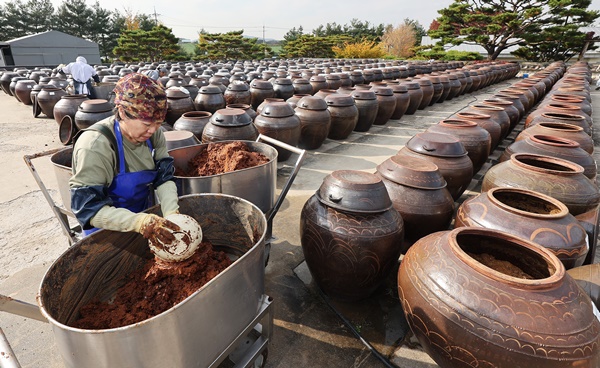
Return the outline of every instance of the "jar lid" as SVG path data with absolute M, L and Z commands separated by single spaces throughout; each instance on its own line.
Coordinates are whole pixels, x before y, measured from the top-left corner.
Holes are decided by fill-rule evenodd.
M 204 86 L 200 87 L 199 92 L 201 94 L 218 94 L 222 93 L 220 88 L 218 86 L 214 85 L 206 85 L 208 86 Z
M 416 133 L 406 144 L 407 148 L 415 152 L 430 156 L 441 157 L 461 157 L 468 154 L 463 144 L 458 139 L 451 135 L 438 133 L 429 132 Z
M 365 89 L 358 89 L 352 92 L 352 96 L 354 99 L 361 100 L 376 100 L 376 96 L 374 91 Z
M 401 155 L 396 155 L 389 158 L 377 166 L 377 172 L 384 178 L 399 184 L 415 188 L 432 190 L 444 188 L 447 184 L 445 180 L 440 172 L 438 167 L 432 162 L 423 158 Z
M 310 82 L 326 82 L 326 78 L 324 76 L 320 75 L 315 75 L 310 78 Z
M 310 84 L 310 83 L 307 79 L 303 78 L 295 78 L 292 82 L 292 84 Z
M 277 78 L 276 80 L 275 78 L 274 84 L 283 85 L 292 85 L 292 80 L 287 78 Z
M 305 96 L 300 99 L 297 103 L 297 107 L 300 108 L 308 110 L 326 110 L 327 108 L 327 102 L 323 98 L 315 96 Z
M 403 93 L 408 91 L 408 89 L 406 85 L 396 84 L 394 84 L 390 86 L 390 87 L 394 93 Z
M 254 79 L 251 84 L 250 86 L 253 88 L 259 89 L 272 90 L 273 88 L 273 84 L 272 86 L 271 82 L 264 80 Z
M 374 91 L 375 95 L 386 96 L 393 96 L 393 91 L 391 87 L 373 87 L 372 90 Z
M 113 105 L 108 101 L 104 99 L 92 99 L 88 100 L 82 101 L 78 109 L 80 111 L 90 113 L 94 113 L 105 112 L 109 111 L 113 109 Z
M 232 91 L 247 91 L 249 90 L 249 86 L 246 83 L 242 82 L 233 82 L 228 85 L 227 90 Z
M 420 87 L 419 83 L 415 82 L 405 82 L 401 84 L 405 86 L 406 86 L 408 90 L 415 90 L 420 89 Z
M 166 93 L 167 98 L 176 99 L 181 99 L 190 97 L 190 92 L 186 89 L 183 87 L 172 86 L 174 87 L 171 87 L 167 88 Z
M 386 188 L 381 179 L 375 175 L 370 173 L 352 170 L 337 170 L 328 175 L 324 180 L 316 194 L 318 200 L 325 205 L 339 210 L 362 213 L 376 213 L 385 211 L 392 208 L 392 203 Z
M 418 79 L 418 84 L 421 86 L 432 86 L 433 84 L 431 80 L 426 78 L 420 78 L 422 79 Z
M 325 97 L 325 102 L 326 102 L 328 106 L 337 106 L 341 107 L 346 106 L 351 106 L 355 105 L 355 102 L 351 95 L 345 94 L 332 94 Z
M 260 115 L 268 117 L 286 117 L 291 116 L 295 114 L 295 112 L 292 106 L 286 102 L 276 101 L 278 102 L 272 102 L 265 105 L 261 110 Z
M 244 126 L 252 123 L 252 119 L 244 110 L 235 108 L 226 108 L 217 110 L 210 118 L 210 123 L 217 126 L 230 127 Z

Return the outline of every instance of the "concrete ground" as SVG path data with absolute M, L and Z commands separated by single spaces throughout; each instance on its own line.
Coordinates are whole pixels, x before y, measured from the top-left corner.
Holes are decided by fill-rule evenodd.
M 514 78 L 419 111 L 414 115 L 390 121 L 385 126 L 375 126 L 366 133 L 354 133 L 345 141 L 327 140 L 321 148 L 310 152 L 274 220 L 272 245 L 266 273 L 266 293 L 274 299 L 274 330 L 266 365 L 273 368 L 304 367 L 433 367 L 438 366 L 411 341 L 402 341 L 407 328 L 398 306 L 388 300 L 384 306 L 380 296 L 353 306 L 328 301 L 316 288 L 306 267 L 300 242 L 299 225 L 301 208 L 318 188 L 325 176 L 335 170 L 350 169 L 374 172 L 377 165 L 396 153 L 415 134 L 475 102 L 490 97 L 494 92 L 518 81 Z M 31 107 L 20 104 L 13 98 L 0 92 L 0 152 L 3 172 L 0 178 L 0 246 L 2 257 L 0 263 L 0 294 L 35 304 L 36 293 L 47 268 L 68 246 L 67 238 L 61 232 L 58 221 L 22 159 L 23 155 L 36 153 L 59 147 L 58 126 L 52 119 L 32 118 Z M 64 367 L 57 350 L 50 325 L 7 313 L 0 313 L 0 325 L 22 367 Z M 57 184 L 48 156 L 34 160 L 35 167 L 54 200 L 60 203 Z M 513 132 L 492 155 L 487 165 L 477 174 L 463 198 L 477 193 L 479 180 L 517 133 Z M 293 158 L 278 165 L 278 189 L 283 186 L 294 162 Z M 594 108 L 600 104 L 600 92 L 592 91 Z

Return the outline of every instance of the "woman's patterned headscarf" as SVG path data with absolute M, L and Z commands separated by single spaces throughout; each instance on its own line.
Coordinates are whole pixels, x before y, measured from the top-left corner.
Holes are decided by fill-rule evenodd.
M 115 105 L 123 107 L 128 114 L 140 120 L 155 122 L 164 122 L 167 111 L 167 101 L 164 88 L 150 78 L 140 73 L 130 73 L 120 79 L 113 90 L 116 96 L 114 101 Z

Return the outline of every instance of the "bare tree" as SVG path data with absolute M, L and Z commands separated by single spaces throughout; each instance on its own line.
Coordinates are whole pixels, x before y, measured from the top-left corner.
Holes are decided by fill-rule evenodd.
M 382 42 L 387 53 L 400 58 L 405 58 L 413 56 L 414 52 L 412 50 L 416 43 L 417 38 L 414 27 L 408 24 L 402 24 L 396 27 L 388 27 L 382 37 Z

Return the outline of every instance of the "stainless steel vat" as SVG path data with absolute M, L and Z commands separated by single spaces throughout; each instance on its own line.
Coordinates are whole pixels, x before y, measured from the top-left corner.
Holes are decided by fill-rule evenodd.
M 277 150 L 268 144 L 251 141 L 244 141 L 251 151 L 261 153 L 269 159 L 268 163 L 232 172 L 209 176 L 201 176 L 191 177 L 175 176 L 179 195 L 198 193 L 224 193 L 243 198 L 253 203 L 266 213 L 273 208 L 275 201 L 277 170 Z M 175 167 L 184 171 L 188 170 L 190 160 L 207 149 L 209 144 L 199 144 L 170 150 L 169 154 L 174 158 Z M 228 143 L 234 141 L 223 141 L 217 143 Z
M 68 182 L 72 174 L 72 161 L 73 147 L 69 146 L 51 155 L 50 159 L 53 165 L 54 170 L 58 185 L 59 193 L 64 206 L 67 211 L 72 212 L 71 207 L 71 203 L 70 190 Z
M 264 243 L 267 226 L 265 216 L 259 208 L 244 199 L 222 194 L 197 194 L 180 197 L 180 212 L 193 216 L 201 225 L 205 236 L 218 249 L 223 250 L 236 259 L 232 265 L 188 298 L 174 307 L 156 316 L 136 324 L 118 328 L 102 330 L 83 330 L 68 326 L 78 318 L 78 309 L 92 299 L 109 300 L 125 281 L 123 276 L 142 266 L 151 255 L 146 240 L 136 233 L 124 233 L 101 230 L 75 243 L 49 268 L 41 284 L 38 300 L 42 313 L 51 323 L 57 346 L 67 367 L 142 367 L 146 368 L 161 367 L 209 367 L 257 315 L 263 305 L 264 281 Z M 160 209 L 156 206 L 147 211 L 157 213 Z

